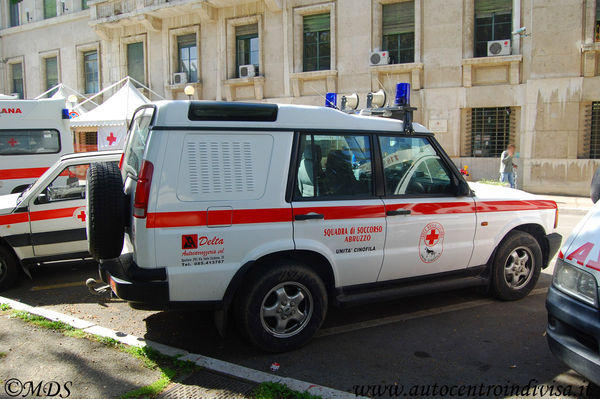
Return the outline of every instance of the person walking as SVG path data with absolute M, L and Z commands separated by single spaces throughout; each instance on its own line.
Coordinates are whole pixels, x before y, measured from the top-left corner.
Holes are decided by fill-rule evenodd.
M 515 182 L 513 168 L 517 168 L 517 165 L 513 163 L 513 158 L 516 148 L 514 144 L 509 144 L 506 150 L 502 152 L 499 173 L 500 171 L 500 182 L 508 182 L 511 188 L 515 188 Z

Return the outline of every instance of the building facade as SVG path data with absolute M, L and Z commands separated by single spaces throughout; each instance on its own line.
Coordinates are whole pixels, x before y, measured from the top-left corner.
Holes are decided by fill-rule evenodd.
M 592 174 L 600 164 L 600 0 L 122 0 L 1 0 L 0 59 L 0 92 L 16 93 L 31 99 L 59 81 L 88 95 L 128 75 L 166 98 L 187 98 L 182 89 L 189 84 L 195 88 L 195 99 L 238 100 L 323 105 L 325 92 L 358 93 L 364 106 L 366 93 L 383 88 L 390 98 L 398 81 L 412 84 L 412 105 L 419 107 L 414 119 L 431 129 L 458 166 L 468 166 L 473 179 L 498 178 L 499 154 L 509 142 L 517 144 L 518 186 L 533 192 L 587 195 Z

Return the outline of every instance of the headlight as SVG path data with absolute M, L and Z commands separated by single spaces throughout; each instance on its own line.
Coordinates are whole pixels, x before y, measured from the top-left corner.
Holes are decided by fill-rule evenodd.
M 564 292 L 593 306 L 597 306 L 598 287 L 595 279 L 592 274 L 570 265 L 561 259 L 558 259 L 555 268 L 553 279 L 554 286 Z

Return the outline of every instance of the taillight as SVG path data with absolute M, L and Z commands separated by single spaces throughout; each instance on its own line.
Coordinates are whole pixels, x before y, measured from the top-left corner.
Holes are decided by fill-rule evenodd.
M 124 152 L 123 152 L 120 158 L 119 165 L 118 164 L 119 168 L 120 169 L 121 169 L 123 164 L 124 158 Z
M 146 218 L 153 171 L 153 164 L 145 159 L 142 163 L 141 169 L 138 177 L 134 201 L 133 216 L 137 218 Z

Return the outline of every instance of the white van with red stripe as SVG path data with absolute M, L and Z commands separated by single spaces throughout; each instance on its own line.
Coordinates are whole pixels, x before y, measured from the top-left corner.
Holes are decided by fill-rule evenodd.
M 45 262 L 89 257 L 85 227 L 86 217 L 85 188 L 87 171 L 91 162 L 110 162 L 117 163 L 122 151 L 104 151 L 64 155 L 52 166 L 32 185 L 23 192 L 0 196 L 0 291 L 11 287 L 15 282 L 22 266 L 27 274 L 30 266 Z
M 68 111 L 65 107 L 65 99 L 43 99 L 39 100 L 0 100 L 0 195 L 21 192 L 38 178 L 64 154 L 73 153 L 73 139 L 70 131 Z
M 400 120 L 353 115 L 329 108 L 287 105 L 170 101 L 146 105 L 135 112 L 120 170 L 108 165 L 92 164 L 88 178 L 90 251 L 100 262 L 100 275 L 123 300 L 162 307 L 190 305 L 216 310 L 221 329 L 228 310 L 232 310 L 240 331 L 252 343 L 268 351 L 285 351 L 307 343 L 323 322 L 329 304 L 363 303 L 466 286 L 487 287 L 495 296 L 508 301 L 527 296 L 560 244 L 561 236 L 556 233 L 557 204 L 515 189 L 479 184 L 468 185 L 433 135 L 419 124 L 404 127 Z

